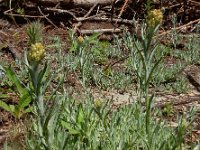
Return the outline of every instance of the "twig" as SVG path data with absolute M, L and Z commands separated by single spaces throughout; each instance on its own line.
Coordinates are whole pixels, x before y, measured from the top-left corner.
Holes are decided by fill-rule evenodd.
M 45 8 L 45 10 L 50 11 L 56 12 L 59 13 L 66 13 L 72 16 L 75 20 L 75 21 L 79 22 L 92 19 L 92 18 L 97 17 L 102 15 L 104 14 L 99 14 L 91 16 L 88 15 L 91 13 L 92 9 L 93 9 L 95 8 L 90 9 L 90 11 L 83 17 L 77 17 L 71 12 L 67 10 L 60 9 L 50 8 Z
M 0 34 L 2 34 L 7 37 L 10 36 L 4 32 L 0 30 Z
M 15 25 L 18 27 L 18 23 L 17 25 L 15 18 L 13 16 L 12 10 L 10 14 L 10 15 Z M 9 0 L 9 8 L 11 11 L 12 7 L 12 0 Z
M 85 14 L 83 18 L 87 18 L 91 13 L 97 5 L 98 3 L 98 2 L 94 4 L 90 9 L 86 15 Z M 74 30 L 74 32 L 77 32 L 79 27 L 82 25 L 81 21 L 80 21 L 75 25 Z M 80 31 L 79 30 L 79 32 L 80 32 Z M 90 34 L 90 33 L 89 32 L 89 34 Z
M 98 4 L 98 2 L 96 2 L 90 9 L 87 13 L 88 14 L 84 15 L 84 17 L 88 17 L 94 9 Z
M 56 28 L 59 28 L 48 18 L 47 18 L 41 10 L 39 6 L 38 5 L 38 9 L 41 15 L 43 15 L 46 20 L 52 25 Z
M 200 3 L 192 0 L 190 0 L 188 1 L 194 4 L 196 4 L 200 6 Z
M 120 29 L 95 29 L 93 30 L 80 30 L 79 32 L 82 34 L 87 34 L 100 33 L 118 33 L 123 31 Z
M 10 9 L 4 12 L 4 15 L 8 15 L 8 16 L 24 17 L 24 18 L 45 18 L 46 16 L 31 16 L 31 15 L 23 15 L 23 14 L 13 14 L 13 13 L 9 13 L 9 12 L 12 12 L 13 9 Z M 47 16 L 48 16 L 48 15 Z
M 183 2 L 169 6 L 165 7 L 165 9 L 171 10 L 172 8 L 177 7 L 183 5 Z
M 13 59 L 15 60 L 16 59 L 16 55 L 14 51 L 13 53 L 13 50 L 8 46 L 6 46 L 1 49 L 1 50 L 8 54 L 10 54 Z
M 174 98 L 173 100 L 170 100 L 170 103 L 172 103 L 173 106 L 176 106 L 183 105 L 198 101 L 200 100 L 200 95 L 196 95 L 198 96 L 194 96 L 186 98 L 185 99 L 178 102 L 175 102 Z M 155 107 L 162 108 L 167 104 L 165 103 L 159 103 L 155 104 Z M 169 101 L 167 102 L 168 104 L 169 102 Z
M 116 61 L 110 63 L 102 70 L 106 70 L 110 67 L 114 66 L 114 65 L 123 61 L 129 58 L 129 56 L 130 55 L 126 56 Z
M 200 22 L 200 18 L 198 19 L 197 19 L 188 23 L 176 28 L 177 31 L 183 28 L 187 28 L 191 25 L 195 23 L 199 23 Z M 166 31 L 158 35 L 158 36 L 162 36 L 170 33 L 174 28 L 173 29 Z
M 97 17 L 93 18 L 89 18 L 88 20 L 101 21 L 115 22 L 120 23 L 128 24 L 133 25 L 134 21 L 133 20 L 121 19 L 114 19 L 113 17 L 112 21 L 110 18 L 101 17 L 103 18 Z
M 43 9 L 46 10 L 60 13 L 66 13 L 70 15 L 76 20 L 77 20 L 77 17 L 71 12 L 67 10 L 60 9 L 52 8 L 47 8 Z
M 124 11 L 127 4 L 129 0 L 125 0 L 124 5 L 122 7 L 118 16 L 118 18 L 120 18 Z M 116 21 L 116 23 L 117 23 L 117 22 Z
M 80 17 L 76 18 L 76 21 L 81 22 L 81 21 L 92 20 L 97 17 L 99 17 L 105 14 L 106 13 L 100 13 L 102 14 L 97 14 L 92 16 L 86 17 Z
M 195 76 L 191 75 L 193 74 L 187 73 L 186 74 L 187 78 L 189 81 L 199 93 L 200 91 L 200 85 L 198 81 L 196 80 Z

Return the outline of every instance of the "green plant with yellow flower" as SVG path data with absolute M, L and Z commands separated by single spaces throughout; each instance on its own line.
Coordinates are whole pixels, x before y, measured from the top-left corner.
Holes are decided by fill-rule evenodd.
M 58 102 L 54 102 L 54 100 L 52 105 L 48 104 L 48 102 L 45 97 L 45 92 L 53 77 L 53 74 L 52 76 L 48 76 L 47 72 L 48 68 L 47 62 L 44 61 L 45 55 L 45 47 L 42 43 L 42 26 L 39 22 L 35 22 L 31 24 L 30 24 L 28 28 L 27 29 L 27 33 L 29 37 L 29 39 L 28 43 L 29 47 L 27 52 L 25 56 L 26 56 L 26 65 L 28 68 L 28 72 L 30 76 L 30 87 L 32 94 L 32 98 L 34 106 L 34 114 L 35 114 L 33 122 L 33 131 L 28 131 L 31 136 L 27 139 L 27 143 L 29 147 L 29 149 L 34 149 L 37 147 L 40 149 L 47 148 L 53 146 L 52 142 L 56 139 L 54 138 L 55 134 L 60 134 L 58 133 L 54 133 L 55 127 L 54 125 L 53 127 L 52 119 L 55 119 L 55 117 L 59 108 Z M 55 89 L 55 90 L 52 94 L 49 99 L 51 100 L 57 89 Z M 39 142 L 34 142 L 37 141 Z
M 132 61 L 135 72 L 136 70 L 137 84 L 137 89 L 139 97 L 139 100 L 145 99 L 146 109 L 146 131 L 147 135 L 150 135 L 150 127 L 151 111 L 154 95 L 149 96 L 149 86 L 152 79 L 153 74 L 155 74 L 155 71 L 157 67 L 161 61 L 163 57 L 163 56 L 156 60 L 155 57 L 157 49 L 157 44 L 154 44 L 156 39 L 156 37 L 154 41 L 153 39 L 157 32 L 162 21 L 163 15 L 161 11 L 162 10 L 158 10 L 154 9 L 156 10 L 148 10 L 147 16 L 145 21 L 141 28 L 141 41 L 137 39 L 133 38 L 132 40 L 130 36 L 127 38 L 130 40 L 127 44 L 129 48 L 132 52 Z
M 30 46 L 28 49 L 27 56 L 25 57 L 26 61 L 26 65 L 28 66 L 28 69 L 30 77 L 31 82 L 33 86 L 33 92 L 35 96 L 34 95 L 33 101 L 34 103 L 37 107 L 38 111 L 37 111 L 41 117 L 44 116 L 45 109 L 44 104 L 43 96 L 45 91 L 44 90 L 42 86 L 43 80 L 43 78 L 46 72 L 47 68 L 47 64 L 44 65 L 44 67 L 39 67 L 42 62 L 42 61 L 45 56 L 45 49 L 42 43 L 42 25 L 38 22 L 34 22 L 27 27 L 27 34 L 29 38 L 28 45 Z
M 40 115 L 44 116 L 44 112 L 42 86 L 42 79 L 46 71 L 47 67 L 44 67 L 44 69 L 39 70 L 39 67 L 38 67 L 45 55 L 45 49 L 41 42 L 42 40 L 42 25 L 38 22 L 33 22 L 27 29 L 27 33 L 29 38 L 28 43 L 29 48 L 27 56 L 25 55 L 26 65 L 28 68 L 31 80 L 32 86 L 33 84 L 33 89 L 24 86 L 23 82 L 18 78 L 16 73 L 13 71 L 11 67 L 5 68 L 7 76 L 11 82 L 12 81 L 13 81 L 17 88 L 17 95 L 19 95 L 19 103 L 16 105 L 9 105 L 4 102 L 5 101 L 0 101 L 0 107 L 1 107 L 7 111 L 8 111 L 15 117 L 19 119 L 26 113 L 30 112 L 32 107 L 28 107 L 31 102 L 35 103 L 38 107 L 38 112 L 40 112 Z

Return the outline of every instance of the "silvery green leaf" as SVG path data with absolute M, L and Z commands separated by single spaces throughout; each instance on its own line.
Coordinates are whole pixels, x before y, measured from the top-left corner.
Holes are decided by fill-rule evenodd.
M 5 72 L 4 68 L 0 65 L 0 80 L 2 80 L 5 76 Z
M 199 145 L 195 146 L 196 147 L 192 150 L 199 150 L 200 148 L 200 146 Z
M 4 71 L 3 67 L 0 65 L 0 70 Z

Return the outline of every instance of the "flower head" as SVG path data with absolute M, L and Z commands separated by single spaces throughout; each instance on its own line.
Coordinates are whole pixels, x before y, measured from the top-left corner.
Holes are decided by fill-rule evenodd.
M 159 9 L 155 9 L 148 12 L 147 20 L 147 24 L 151 27 L 154 27 L 161 23 L 163 19 L 163 14 L 161 10 Z
M 189 126 L 189 122 L 184 118 L 182 121 L 182 126 L 183 128 L 187 128 Z
M 84 41 L 84 38 L 81 36 L 78 37 L 78 42 L 81 43 Z
M 40 61 L 44 58 L 45 54 L 45 50 L 43 45 L 41 44 L 43 43 L 34 43 L 36 44 L 32 44 L 31 47 L 30 51 L 28 53 L 28 57 L 29 61 L 39 62 Z
M 96 108 L 101 108 L 102 104 L 102 101 L 99 99 L 97 99 L 97 101 L 96 99 L 94 103 Z

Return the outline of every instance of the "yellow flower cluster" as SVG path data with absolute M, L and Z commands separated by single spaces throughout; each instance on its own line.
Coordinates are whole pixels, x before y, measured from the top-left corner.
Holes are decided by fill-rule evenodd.
M 99 99 L 97 99 L 97 101 L 96 99 L 94 103 L 96 108 L 100 108 L 102 105 L 102 101 Z
M 44 46 L 40 43 L 34 43 L 36 44 L 32 44 L 31 47 L 30 51 L 28 53 L 28 59 L 31 61 L 37 62 L 41 61 L 44 57 L 45 55 L 45 51 Z
M 78 37 L 78 42 L 81 43 L 84 41 L 84 38 L 81 36 Z
M 152 27 L 154 27 L 161 23 L 163 19 L 163 14 L 161 10 L 159 9 L 153 9 L 155 10 L 150 10 L 152 11 L 148 12 L 148 17 L 147 24 Z

